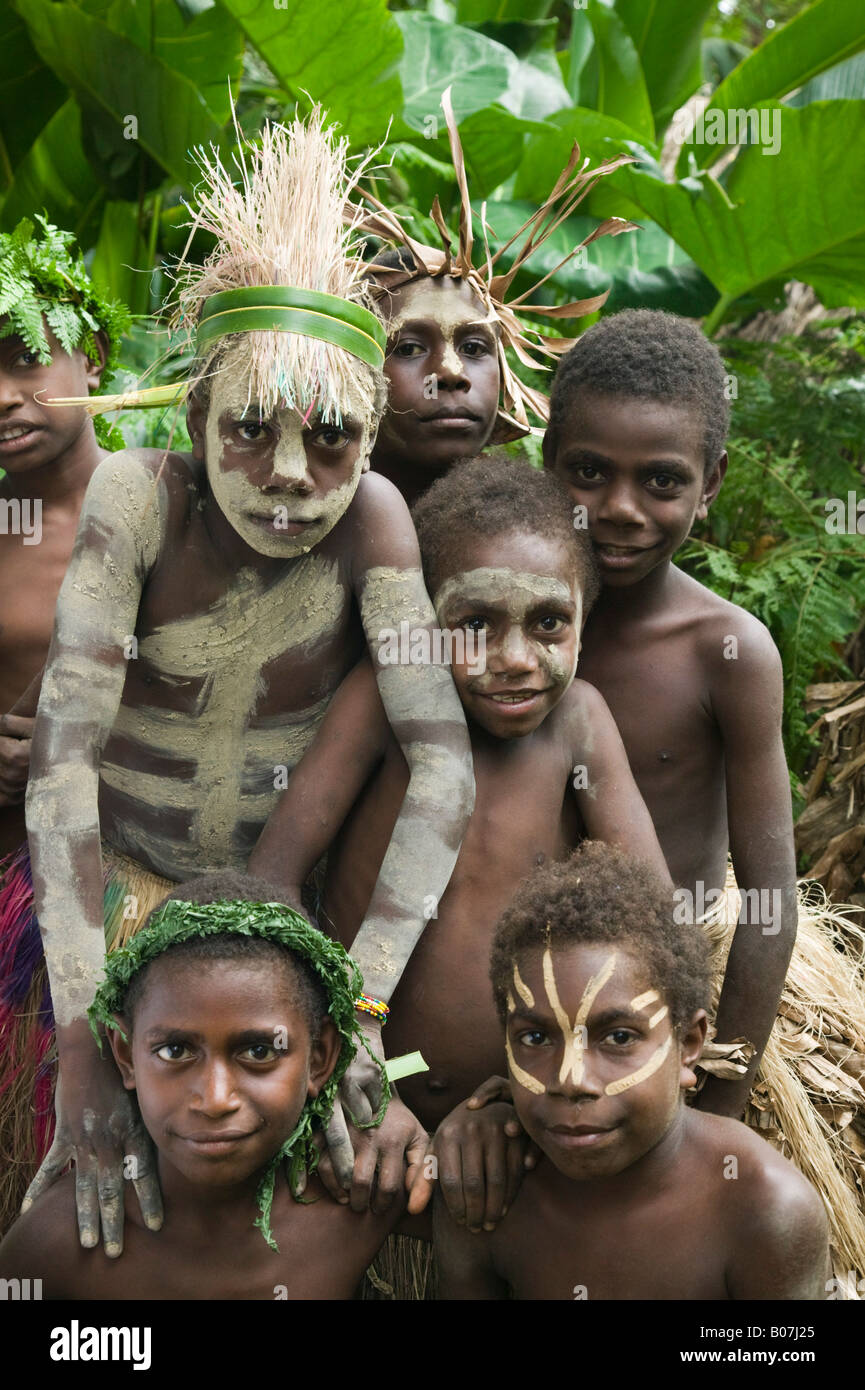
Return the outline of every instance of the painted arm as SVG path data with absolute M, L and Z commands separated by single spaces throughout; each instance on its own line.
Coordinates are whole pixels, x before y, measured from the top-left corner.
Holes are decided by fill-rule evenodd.
M 573 761 L 572 782 L 587 837 L 614 845 L 652 866 L 667 885 L 674 886 L 649 813 L 633 777 L 625 749 L 612 715 L 602 695 L 588 683 L 578 680 L 573 687 L 570 730 L 573 738 Z
M 473 806 L 474 786 L 470 745 L 463 712 L 448 666 L 430 660 L 393 662 L 395 640 L 402 632 L 421 650 L 424 632 L 431 634 L 437 620 L 423 581 L 418 545 L 408 510 L 396 490 L 373 474 L 374 499 L 367 494 L 361 544 L 356 548 L 355 577 L 361 617 L 385 713 L 409 767 L 410 781 L 364 922 L 351 950 L 363 974 L 367 993 L 389 1001 L 427 921 L 432 917 L 450 879 Z
M 731 1081 L 709 1076 L 697 1102 L 702 1109 L 738 1118 L 744 1109 L 759 1060 L 773 1025 L 797 930 L 796 873 L 790 787 L 781 734 L 783 681 L 780 657 L 766 628 L 750 617 L 738 631 L 736 659 L 716 661 L 711 700 L 724 745 L 730 850 L 744 906 L 731 945 L 716 1021 L 718 1042 L 745 1036 L 757 1052 L 742 1080 Z
M 159 506 L 152 474 L 136 453 L 113 455 L 98 466 L 88 486 L 71 561 L 61 589 L 36 722 L 26 806 L 36 909 L 44 939 L 60 1056 L 55 1141 L 25 1199 L 25 1209 L 74 1159 L 81 1241 L 86 1247 L 98 1243 L 100 1210 L 107 1253 L 119 1255 L 122 1245 L 124 1155 L 135 1159 L 138 1190 L 146 1220 L 154 1229 L 161 1223 L 161 1209 L 151 1170 L 149 1140 L 138 1126 L 111 1057 L 100 1058 L 86 1018 L 104 962 L 103 894 L 98 809 L 99 762 L 120 702 L 126 672 L 125 641 L 134 634 L 141 589 L 159 547 Z
M 267 821 L 248 863 L 248 871 L 282 888 L 300 903 L 300 889 L 311 871 L 335 839 L 345 819 L 386 748 L 390 732 L 370 662 L 364 657 L 343 681 L 332 700 L 315 739 L 291 775 L 286 788 Z
M 436 618 L 423 582 L 418 544 L 406 505 L 392 485 L 376 475 L 366 477 L 354 503 L 353 582 L 379 692 L 390 730 L 398 741 L 409 769 L 409 784 L 376 883 L 365 920 L 350 950 L 362 973 L 367 994 L 388 1001 L 417 942 L 447 886 L 473 806 L 474 786 L 469 740 L 462 709 L 447 666 L 431 664 L 396 664 L 379 659 L 403 625 L 409 637 L 432 630 Z M 350 1192 L 352 1209 L 386 1211 L 402 1186 L 405 1163 L 409 1187 L 425 1157 L 427 1132 L 396 1097 L 379 1128 L 369 1128 L 381 1105 L 381 1071 L 362 1049 L 344 1077 L 326 1139 L 338 1186 Z M 359 1015 L 369 1050 L 379 1058 L 385 1057 L 380 1025 L 364 1012 Z M 364 1127 L 360 1133 L 347 1127 L 351 1118 Z

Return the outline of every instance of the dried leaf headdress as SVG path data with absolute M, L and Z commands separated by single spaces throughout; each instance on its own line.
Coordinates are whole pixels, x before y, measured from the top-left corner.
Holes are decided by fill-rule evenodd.
M 504 349 L 510 348 L 520 363 L 533 370 L 549 370 L 549 363 L 573 346 L 574 339 L 545 336 L 518 316 L 525 312 L 561 319 L 580 317 L 600 309 L 610 292 L 560 306 L 526 301 L 585 246 L 603 236 L 637 229 L 638 225 L 617 217 L 607 218 L 529 290 L 506 302 L 507 291 L 527 261 L 574 211 L 599 180 L 633 159 L 621 155 L 590 170 L 587 158 L 580 163 L 580 147 L 574 143 L 569 159 L 544 203 L 495 254 L 491 254 L 487 238 L 486 203 L 480 212 L 484 238 L 482 266 L 473 264 L 474 243 L 472 213 L 463 154 L 448 88 L 441 97 L 460 197 L 459 231 L 456 252 L 436 195 L 431 215 L 442 237 L 442 248 L 425 245 L 410 237 L 397 216 L 367 190 L 360 193 L 375 211 L 364 213 L 354 206 L 349 209 L 352 226 L 406 249 L 414 269 L 375 266 L 376 296 L 383 300 L 394 290 L 421 277 L 451 277 L 467 282 L 500 327 L 498 354 L 502 385 L 502 402 L 495 439 L 518 438 L 530 432 L 528 410 L 545 424 L 549 414 L 548 396 L 521 381 L 510 367 Z M 496 272 L 496 264 L 509 249 L 516 248 L 510 269 Z

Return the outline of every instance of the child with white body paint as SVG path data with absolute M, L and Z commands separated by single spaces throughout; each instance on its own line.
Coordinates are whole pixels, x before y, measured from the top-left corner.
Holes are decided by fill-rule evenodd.
M 697 1083 L 694 1069 L 705 1037 L 709 986 L 708 949 L 701 934 L 674 919 L 672 892 L 645 866 L 606 844 L 586 843 L 568 861 L 542 868 L 524 883 L 495 929 L 490 972 L 497 1010 L 505 1032 L 509 1073 L 517 1116 L 542 1155 L 494 1232 L 477 1234 L 460 1229 L 439 1200 L 434 1213 L 440 1297 L 451 1299 L 677 1300 L 824 1299 L 828 1272 L 828 1226 L 819 1195 L 791 1164 L 740 1122 L 684 1106 L 684 1092 Z
M 63 591 L 37 719 L 27 811 L 37 911 L 44 935 L 60 1052 L 57 1138 L 28 1195 L 31 1201 L 75 1159 L 81 1243 L 97 1243 L 100 1215 L 107 1254 L 122 1249 L 124 1155 L 133 1170 L 146 1224 L 158 1230 L 162 1214 L 149 1144 L 108 1061 L 99 1058 L 85 1023 L 104 959 L 102 863 L 124 859 L 135 930 L 167 885 L 213 866 L 243 867 L 291 769 L 311 740 L 333 693 L 366 645 L 374 655 L 382 629 L 434 624 L 408 510 L 390 483 L 365 474 L 383 400 L 383 329 L 359 302 L 361 269 L 341 225 L 346 195 L 345 146 L 333 143 L 317 112 L 308 124 L 266 130 L 238 189 L 221 165 L 207 166 L 197 221 L 217 237 L 217 249 L 180 295 L 187 322 L 196 323 L 200 370 L 187 407 L 192 455 L 137 450 L 108 460 L 94 474 Z M 464 719 L 446 670 L 392 667 L 380 672 L 381 699 L 410 770 L 410 785 L 356 949 L 370 996 L 386 1002 L 423 925 L 424 896 L 444 892 L 471 807 L 472 781 Z M 354 1065 L 342 1086 L 353 1114 L 362 1123 L 380 1116 L 380 1071 L 369 1062 Z M 400 1154 L 423 1140 L 414 1119 L 395 1101 L 375 1142 Z M 353 1154 L 339 1105 L 330 1129 L 334 1161 L 349 1181 Z M 429 826 L 419 863 L 410 827 L 421 816 Z M 378 1020 L 363 1014 L 372 1048 L 380 1051 Z
M 400 1083 L 401 1097 L 430 1131 L 504 1061 L 500 1032 L 485 987 L 489 947 L 495 922 L 523 876 L 539 863 L 565 857 L 584 835 L 635 848 L 663 874 L 666 867 L 646 809 L 636 789 L 618 733 L 602 698 L 576 675 L 582 621 L 597 589 L 588 538 L 573 527 L 569 500 L 559 484 L 522 460 L 490 456 L 463 465 L 436 482 L 414 510 L 426 578 L 443 632 L 484 638 L 485 660 L 454 642 L 453 675 L 468 720 L 477 789 L 475 809 L 446 893 L 427 904 L 429 920 L 394 993 L 385 1038 L 389 1057 L 418 1047 L 430 1070 Z M 313 863 L 329 849 L 320 924 L 352 951 L 406 790 L 408 770 L 380 705 L 373 668 L 363 662 L 338 691 L 315 742 L 295 772 L 249 863 L 251 869 L 295 892 Z M 417 846 L 433 827 L 416 822 Z

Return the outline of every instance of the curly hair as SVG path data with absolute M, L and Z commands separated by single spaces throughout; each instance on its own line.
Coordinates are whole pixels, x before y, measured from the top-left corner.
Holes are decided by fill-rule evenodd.
M 599 321 L 583 334 L 558 364 L 552 390 L 548 434 L 551 443 L 556 441 L 569 411 L 573 410 L 579 393 L 650 399 L 695 406 L 702 416 L 704 464 L 706 470 L 716 463 L 724 448 L 730 420 L 724 364 L 717 349 L 693 322 L 665 311 L 627 309 Z
M 547 539 L 559 540 L 572 556 L 582 593 L 584 617 L 599 592 L 599 580 L 593 551 L 586 530 L 575 527 L 572 501 L 556 477 L 533 466 L 526 458 L 499 454 L 486 454 L 457 465 L 432 485 L 416 504 L 412 513 L 418 536 L 428 590 L 435 596 L 448 564 L 477 535 L 486 538 L 513 533 L 535 533 Z
M 503 1024 L 507 1018 L 507 993 L 511 985 L 514 963 L 529 951 L 586 944 L 613 943 L 632 954 L 646 968 L 651 986 L 660 990 L 669 1007 L 673 1027 L 683 1024 L 708 1003 L 710 983 L 708 945 L 701 930 L 674 921 L 673 895 L 648 865 L 633 859 L 617 848 L 600 841 L 586 841 L 566 860 L 542 867 L 523 882 L 496 926 L 491 953 L 490 973 L 496 1009 Z
M 124 997 L 122 1010 L 131 1027 L 135 1011 L 145 994 L 147 978 L 153 966 L 167 959 L 174 963 L 226 961 L 265 964 L 272 972 L 281 971 L 290 986 L 294 1003 L 304 1017 L 313 1039 L 318 1037 L 328 1006 L 324 988 L 307 962 L 300 956 L 274 941 L 226 932 L 184 940 L 169 946 L 160 956 L 145 965 L 131 978 Z M 202 875 L 180 884 L 149 914 L 143 926 L 143 931 L 168 902 L 177 901 L 204 904 L 226 901 L 271 901 L 293 907 L 282 891 L 266 881 L 229 868 Z

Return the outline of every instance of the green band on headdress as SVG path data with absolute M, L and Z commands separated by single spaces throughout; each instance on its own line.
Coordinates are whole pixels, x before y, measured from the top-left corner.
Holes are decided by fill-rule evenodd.
M 99 1024 L 122 1031 L 113 1015 L 121 1011 L 132 976 L 170 947 L 191 939 L 230 932 L 272 941 L 303 957 L 320 981 L 327 999 L 327 1013 L 343 1042 L 334 1071 L 317 1096 L 307 1100 L 295 1129 L 272 1160 L 258 1187 L 257 1198 L 260 1211 L 256 1224 L 273 1250 L 278 1249 L 269 1226 L 277 1167 L 284 1159 L 288 1164 L 288 1180 L 293 1194 L 303 1170 L 312 1175 L 320 1158 L 312 1137 L 317 1125 L 324 1127 L 330 1119 L 340 1082 L 355 1055 L 359 1043 L 369 1050 L 355 1013 L 355 1000 L 362 991 L 362 979 L 358 968 L 341 945 L 324 936 L 301 915 L 284 904 L 229 901 L 202 904 L 171 900 L 151 916 L 149 923 L 123 947 L 105 957 L 104 978 L 88 1011 L 90 1026 L 101 1047 Z M 391 1094 L 384 1064 L 371 1053 L 382 1074 L 382 1103 L 376 1116 L 364 1125 L 354 1121 L 358 1128 L 374 1127 L 381 1123 Z
M 212 295 L 203 304 L 197 330 L 197 347 L 199 352 L 219 338 L 229 334 L 253 331 L 277 331 L 293 333 L 322 340 L 344 349 L 370 366 L 380 367 L 384 361 L 386 345 L 385 330 L 377 318 L 361 305 L 329 294 L 285 286 L 236 288 Z

